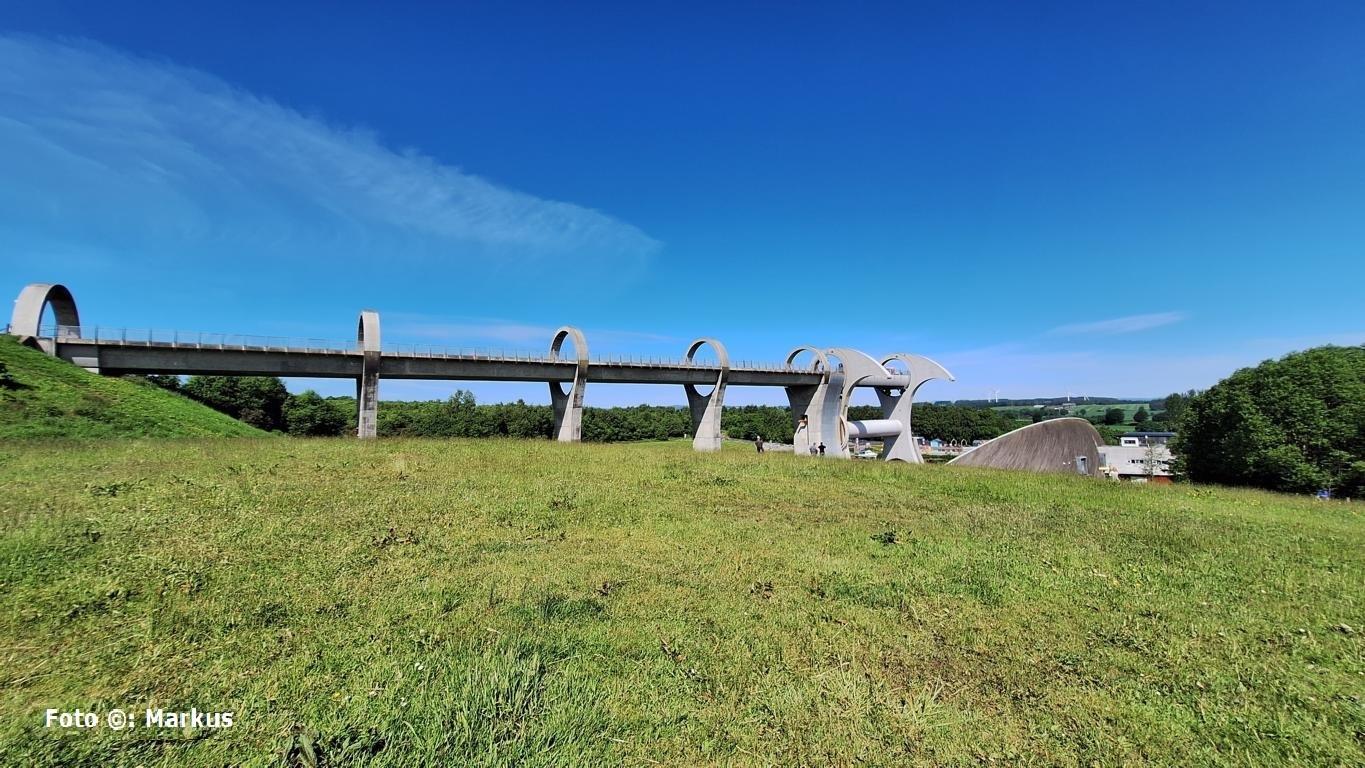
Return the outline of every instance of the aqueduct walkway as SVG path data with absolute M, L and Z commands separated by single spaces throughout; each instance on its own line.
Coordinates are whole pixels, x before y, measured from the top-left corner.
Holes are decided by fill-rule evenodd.
M 554 433 L 560 441 L 580 441 L 584 392 L 588 382 L 683 385 L 693 420 L 694 448 L 717 451 L 721 443 L 720 420 L 727 386 L 783 386 L 792 407 L 798 455 L 808 455 L 807 447 L 824 443 L 830 456 L 847 457 L 849 437 L 884 437 L 884 459 L 917 462 L 922 460 L 910 432 L 913 393 L 927 380 L 953 377 L 936 362 L 917 355 L 897 354 L 878 360 L 849 348 L 796 347 L 782 364 L 732 363 L 724 344 L 712 338 L 696 339 L 681 359 L 590 357 L 585 335 L 569 325 L 557 330 L 545 355 L 405 345 L 382 346 L 378 312 L 361 311 L 354 342 L 175 331 L 134 330 L 82 325 L 72 293 L 60 284 L 30 284 L 20 293 L 7 331 L 25 343 L 94 372 L 109 375 L 138 374 L 268 376 L 347 378 L 357 381 L 357 435 L 375 437 L 379 378 L 408 379 L 548 382 L 554 413 Z M 854 387 L 874 388 L 885 418 L 860 422 L 847 419 L 848 402 Z M 694 360 L 703 345 L 713 348 L 716 362 Z M 42 325 L 46 310 L 50 310 L 56 323 Z M 564 355 L 564 342 L 572 342 L 573 355 Z

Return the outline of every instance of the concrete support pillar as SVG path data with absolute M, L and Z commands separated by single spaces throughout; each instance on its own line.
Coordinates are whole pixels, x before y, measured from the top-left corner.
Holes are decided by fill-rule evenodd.
M 581 442 L 584 395 L 586 389 L 589 354 L 584 335 L 576 328 L 565 326 L 558 329 L 551 344 L 549 358 L 558 362 L 563 341 L 572 338 L 575 347 L 576 365 L 573 378 L 567 391 L 560 382 L 554 381 L 549 382 L 553 413 L 553 434 L 555 439 L 561 442 Z
M 923 460 L 913 436 L 910 422 L 912 397 L 907 396 L 905 390 L 898 391 L 890 388 L 876 388 L 875 390 L 884 416 L 889 420 L 893 420 L 902 427 L 899 433 L 885 436 L 882 457 L 885 461 L 897 460 L 913 463 L 922 463 Z
M 357 330 L 357 345 L 362 356 L 362 374 L 357 380 L 357 436 L 362 439 L 369 439 L 377 437 L 377 413 L 379 377 L 382 359 L 379 314 L 371 310 L 365 310 L 360 313 Z
M 716 381 L 710 393 L 703 395 L 692 383 L 684 385 L 691 415 L 694 437 L 693 446 L 696 451 L 711 452 L 720 450 L 723 442 L 721 428 L 723 403 L 730 367 L 728 353 L 723 344 L 714 339 L 703 338 L 692 342 L 686 354 L 686 361 L 691 362 L 700 347 L 708 344 L 715 350 L 720 368 Z
M 790 405 L 794 428 L 794 451 L 797 456 L 808 457 L 812 455 L 810 448 L 824 442 L 828 448 L 834 441 L 827 438 L 825 431 L 829 423 L 830 407 L 830 372 L 828 360 L 824 353 L 814 347 L 798 347 L 787 356 L 786 364 L 790 365 L 802 352 L 810 352 L 813 356 L 812 370 L 823 374 L 820 384 L 790 386 L 785 388 Z M 837 419 L 837 408 L 833 414 Z
M 909 385 L 898 392 L 892 388 L 875 388 L 884 418 L 898 420 L 904 426 L 900 434 L 885 438 L 882 458 L 887 461 L 897 460 L 912 463 L 922 463 L 923 459 L 913 435 L 911 417 L 914 396 L 920 386 L 931 379 L 955 380 L 951 373 L 934 361 L 922 356 L 901 353 L 891 355 L 880 361 L 883 367 L 894 361 L 904 364 L 909 375 Z

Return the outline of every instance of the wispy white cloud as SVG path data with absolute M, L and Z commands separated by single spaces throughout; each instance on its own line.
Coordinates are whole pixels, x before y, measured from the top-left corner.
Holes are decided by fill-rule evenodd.
M 1112 335 L 1139 332 L 1180 322 L 1187 318 L 1187 313 L 1173 311 L 1157 313 L 1133 315 L 1099 321 L 1062 325 L 1048 332 L 1052 335 Z
M 636 227 L 589 208 L 514 191 L 416 151 L 397 151 L 363 130 L 336 126 L 240 89 L 210 75 L 165 62 L 138 58 L 89 42 L 0 35 L 0 162 L 8 179 L 0 193 L 0 205 L 53 228 L 94 231 L 89 239 L 103 243 L 155 236 L 203 243 L 221 239 L 287 248 L 295 240 L 318 241 L 320 233 L 336 245 L 380 237 L 415 238 L 414 253 L 449 257 L 452 245 L 465 244 L 496 253 L 571 255 L 617 265 L 635 264 L 656 250 L 659 244 Z
M 447 344 L 494 343 L 535 347 L 548 345 L 557 330 L 557 326 L 518 323 L 495 319 L 470 319 L 448 320 L 425 318 L 412 315 L 397 314 L 384 331 L 405 338 L 419 338 Z M 587 327 L 582 329 L 590 346 L 597 343 L 617 344 L 633 342 L 681 344 L 684 340 L 678 337 L 641 331 Z

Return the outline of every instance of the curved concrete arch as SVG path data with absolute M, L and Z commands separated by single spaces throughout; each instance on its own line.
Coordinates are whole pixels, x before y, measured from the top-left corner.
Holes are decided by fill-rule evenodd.
M 785 361 L 785 365 L 790 366 L 801 353 L 808 352 L 812 353 L 814 360 L 811 370 L 828 372 L 830 368 L 827 356 L 820 349 L 810 346 L 798 346 L 789 353 Z
M 1089 421 L 1075 417 L 1064 417 L 1030 424 L 995 438 L 970 451 L 950 460 L 949 465 L 1021 470 L 1037 472 L 1071 472 L 1092 476 L 1097 474 L 1100 462 L 1098 449 L 1103 443 L 1102 437 Z
M 943 366 L 930 358 L 924 356 L 905 353 L 897 353 L 886 356 L 881 362 L 882 367 L 895 360 L 904 363 L 907 367 L 911 383 L 905 391 L 911 395 L 915 394 L 922 384 L 935 379 L 955 381 L 955 377 Z
M 362 356 L 362 375 L 357 380 L 357 436 L 361 438 L 373 438 L 377 436 L 377 411 L 379 372 L 382 363 L 380 321 L 378 313 L 373 310 L 362 310 L 359 315 L 357 326 L 357 346 Z
M 884 370 L 891 371 L 885 366 L 893 361 L 901 362 L 906 366 L 909 379 L 907 386 L 901 390 L 899 395 L 894 394 L 893 388 L 877 388 L 876 392 L 885 418 L 895 420 L 903 426 L 899 434 L 886 438 L 884 444 L 883 459 L 889 461 L 904 461 L 910 463 L 922 463 L 923 460 L 913 436 L 912 413 L 913 399 L 920 387 L 928 381 L 938 379 L 955 380 L 952 374 L 941 365 L 927 357 L 903 353 L 897 353 L 885 357 L 880 364 Z
M 834 437 L 826 435 L 827 426 L 838 423 L 837 398 L 829 398 L 829 387 L 832 371 L 828 357 L 821 349 L 811 346 L 798 346 L 788 354 L 785 364 L 790 366 L 801 353 L 810 352 L 814 358 L 811 369 L 822 374 L 820 383 L 812 385 L 798 385 L 785 387 L 794 427 L 793 446 L 797 456 L 812 456 L 811 448 L 823 443 L 834 444 Z
M 830 414 L 824 424 L 826 456 L 850 458 L 849 441 L 848 409 L 853 389 L 888 377 L 886 369 L 870 356 L 858 350 L 850 348 L 830 348 L 825 350 L 826 359 L 838 362 L 832 369 L 829 382 L 831 396 L 828 398 Z
M 567 338 L 574 343 L 577 364 L 572 382 L 567 392 L 557 380 L 549 382 L 554 418 L 554 438 L 562 442 L 581 442 L 583 405 L 587 378 L 589 358 L 588 346 L 584 335 L 579 329 L 569 326 L 563 326 L 556 331 L 550 346 L 549 357 L 552 361 L 559 361 L 563 343 Z
M 10 323 L 10 333 L 20 337 L 39 337 L 41 320 L 44 309 L 50 306 L 56 319 L 58 338 L 79 338 L 81 334 L 79 315 L 73 294 L 64 285 L 34 283 L 24 287 L 15 301 Z
M 716 381 L 710 393 L 702 394 L 694 384 L 684 384 L 692 421 L 694 438 L 693 445 L 695 450 L 704 452 L 719 451 L 722 445 L 721 419 L 726 385 L 730 370 L 730 360 L 725 345 L 713 338 L 701 338 L 694 341 L 688 348 L 685 359 L 689 363 L 693 362 L 696 352 L 703 346 L 709 345 L 715 352 L 720 368 Z

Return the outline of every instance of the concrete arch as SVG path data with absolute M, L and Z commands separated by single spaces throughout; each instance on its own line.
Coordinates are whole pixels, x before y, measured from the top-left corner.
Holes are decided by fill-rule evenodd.
M 377 437 L 377 411 L 379 374 L 382 361 L 380 323 L 379 314 L 373 310 L 362 310 L 359 315 L 357 326 L 357 347 L 362 357 L 362 375 L 357 380 L 357 436 L 364 439 Z
M 895 353 L 884 358 L 880 363 L 884 367 L 892 361 L 899 361 L 906 365 L 910 378 L 910 385 L 904 392 L 913 396 L 922 384 L 930 380 L 938 379 L 950 381 L 955 381 L 955 377 L 942 365 L 927 357 L 905 353 Z
M 909 379 L 906 386 L 896 395 L 893 388 L 875 388 L 884 418 L 898 422 L 902 428 L 900 433 L 886 438 L 884 442 L 883 459 L 889 461 L 904 461 L 910 463 L 922 463 L 923 460 L 913 436 L 912 415 L 913 399 L 919 388 L 929 380 L 938 379 L 955 380 L 951 373 L 938 363 L 926 357 L 903 353 L 897 353 L 885 357 L 880 364 L 885 370 L 890 371 L 886 366 L 893 361 L 901 362 L 906 366 Z
M 790 366 L 800 354 L 807 352 L 811 352 L 816 361 L 812 364 L 812 370 L 829 372 L 830 368 L 828 359 L 824 352 L 815 347 L 807 346 L 798 346 L 789 353 L 785 361 L 785 365 Z
M 41 332 L 40 324 L 44 309 L 51 306 L 58 326 L 56 334 L 57 338 L 79 338 L 81 334 L 79 315 L 74 297 L 68 288 L 60 284 L 42 284 L 36 283 L 25 286 L 15 301 L 10 323 L 10 333 L 20 337 L 39 337 Z
M 691 364 L 697 351 L 704 345 L 710 345 L 715 352 L 720 368 L 716 382 L 709 394 L 701 394 L 694 384 L 684 384 L 692 420 L 695 450 L 704 452 L 719 451 L 722 445 L 721 419 L 726 385 L 730 370 L 730 360 L 725 346 L 714 338 L 700 338 L 691 343 L 686 354 L 686 361 Z
M 589 352 L 585 336 L 579 329 L 569 326 L 563 326 L 556 331 L 550 347 L 549 358 L 553 361 L 561 361 L 560 353 L 565 339 L 573 341 L 576 357 L 576 368 L 569 390 L 565 391 L 561 383 L 556 381 L 549 382 L 554 418 L 554 437 L 561 442 L 581 442 L 583 404 L 588 372 Z
M 834 445 L 834 437 L 825 432 L 838 422 L 838 398 L 829 396 L 832 371 L 828 357 L 821 349 L 810 346 L 798 346 L 788 354 L 785 364 L 789 366 L 803 353 L 808 352 L 813 356 L 812 370 L 822 374 L 819 384 L 789 386 L 785 388 L 793 421 L 793 444 L 796 456 L 811 456 L 811 448 L 823 443 Z

